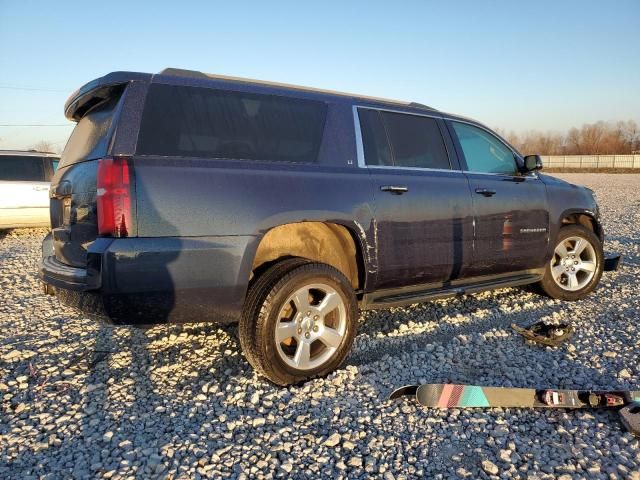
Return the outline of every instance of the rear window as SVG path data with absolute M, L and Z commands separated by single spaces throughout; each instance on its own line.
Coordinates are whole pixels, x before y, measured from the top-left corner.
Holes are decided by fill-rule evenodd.
M 0 180 L 9 181 L 45 181 L 45 173 L 43 159 L 42 157 L 22 156 L 0 156 Z
M 316 161 L 324 127 L 327 106 L 322 102 L 271 95 L 224 91 L 205 88 L 152 84 L 148 93 L 138 140 L 137 154 L 148 155 L 219 158 L 311 163 Z
M 100 158 L 106 155 L 109 142 L 112 122 L 120 96 L 105 101 L 92 108 L 88 113 L 83 116 L 74 129 L 66 145 L 61 157 L 59 167 L 63 167 L 83 161 L 93 159 Z

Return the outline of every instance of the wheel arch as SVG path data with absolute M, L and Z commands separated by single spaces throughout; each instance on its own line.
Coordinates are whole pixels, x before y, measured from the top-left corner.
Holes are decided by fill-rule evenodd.
M 328 221 L 299 221 L 276 225 L 267 230 L 259 239 L 251 262 L 250 273 L 250 279 L 258 275 L 269 266 L 282 259 L 292 257 L 298 257 L 331 265 L 345 275 L 357 292 L 364 289 L 367 278 L 363 242 L 367 241 L 359 236 L 357 225 L 346 225 L 341 223 Z
M 595 213 L 588 210 L 580 209 L 568 209 L 563 212 L 560 218 L 560 228 L 565 225 L 574 224 L 582 225 L 594 232 L 601 242 L 604 240 L 604 234 L 603 229 Z

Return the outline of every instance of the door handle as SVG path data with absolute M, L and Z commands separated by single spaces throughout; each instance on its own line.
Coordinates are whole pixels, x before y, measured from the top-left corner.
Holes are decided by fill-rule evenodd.
M 380 190 L 384 192 L 389 192 L 398 195 L 408 192 L 408 188 L 404 186 L 394 186 L 388 185 L 386 186 L 382 186 L 381 185 Z
M 494 190 L 483 188 L 478 188 L 474 191 L 478 194 L 480 194 L 486 197 L 490 197 L 496 194 L 496 191 Z

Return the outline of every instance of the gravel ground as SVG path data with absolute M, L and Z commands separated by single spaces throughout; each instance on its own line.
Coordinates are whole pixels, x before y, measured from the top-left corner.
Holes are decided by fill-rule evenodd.
M 328 377 L 286 389 L 276 387 L 255 376 L 241 354 L 235 328 L 210 325 L 164 326 L 146 330 L 100 326 L 42 294 L 35 273 L 43 230 L 12 231 L 0 240 L 0 478 L 133 478 L 305 477 L 462 478 L 640 478 L 640 441 L 622 429 L 615 412 L 507 409 L 427 410 L 409 399 L 392 402 L 385 399 L 392 389 L 403 384 L 457 382 L 503 386 L 620 389 L 640 386 L 640 287 L 637 281 L 640 270 L 640 175 L 557 175 L 597 190 L 607 234 L 606 250 L 622 252 L 625 261 L 618 272 L 606 274 L 599 289 L 583 302 L 561 303 L 522 289 L 509 289 L 384 311 L 364 313 L 353 351 L 343 368 Z M 527 324 L 541 318 L 570 320 L 578 329 L 570 341 L 556 350 L 526 343 L 508 327 L 512 323 Z

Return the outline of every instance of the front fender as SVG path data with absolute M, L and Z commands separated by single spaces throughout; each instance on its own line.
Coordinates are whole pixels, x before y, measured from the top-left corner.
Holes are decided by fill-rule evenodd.
M 547 260 L 549 260 L 553 254 L 556 239 L 560 228 L 562 228 L 564 220 L 569 216 L 578 214 L 582 215 L 586 215 L 591 219 L 596 234 L 602 242 L 604 239 L 604 234 L 600 219 L 600 215 L 597 203 L 590 190 L 585 187 L 573 184 L 552 176 L 540 174 L 540 177 L 546 187 L 549 211 L 549 236 L 550 240 L 547 255 Z

